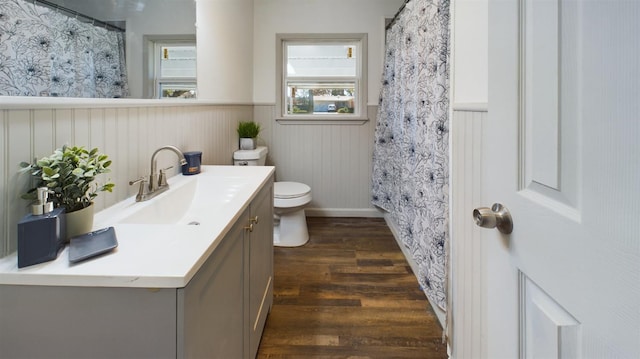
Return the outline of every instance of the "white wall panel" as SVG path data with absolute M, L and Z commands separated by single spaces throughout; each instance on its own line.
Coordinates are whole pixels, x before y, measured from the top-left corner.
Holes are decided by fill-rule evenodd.
M 8 211 L 7 200 L 9 188 L 8 183 L 8 176 L 10 165 L 8 154 L 10 152 L 8 148 L 9 143 L 8 138 L 9 134 L 8 129 L 8 117 L 6 111 L 0 111 L 0 128 L 2 132 L 0 135 L 0 211 L 0 236 L 3 238 L 9 238 Z M 9 241 L 0 240 L 0 254 L 9 252 Z
M 26 211 L 28 203 L 20 198 L 21 194 L 28 189 L 28 182 L 21 176 L 19 176 L 19 165 L 21 161 L 29 162 L 34 156 L 32 151 L 33 127 L 33 112 L 26 110 L 18 110 L 7 118 L 8 125 L 6 129 L 7 135 L 7 152 L 5 157 L 7 172 L 5 175 L 6 196 L 5 200 L 2 204 L 7 212 L 7 220 L 8 228 L 3 228 L 2 233 L 10 238 L 15 238 L 17 234 L 17 222 Z M 17 245 L 17 241 L 11 241 L 7 247 L 9 251 L 15 250 Z
M 54 120 L 54 143 L 59 145 L 73 142 L 73 127 L 72 110 L 66 109 L 59 109 L 54 111 L 52 115 Z
M 73 141 L 67 144 L 71 145 L 75 145 L 80 146 L 89 147 L 90 136 L 89 117 L 90 113 L 89 109 L 77 109 L 72 113 L 73 125 Z
M 33 114 L 33 148 L 34 153 L 39 153 L 51 151 L 55 148 L 53 143 L 55 141 L 53 129 L 54 122 L 52 118 L 51 110 L 35 110 Z
M 474 208 L 482 206 L 483 202 L 480 197 L 481 159 L 481 141 L 482 123 L 487 117 L 487 113 L 482 111 L 454 111 L 452 126 L 452 195 L 451 278 L 450 288 L 452 292 L 450 307 L 453 321 L 449 332 L 452 357 L 460 359 L 468 358 L 473 359 L 486 357 L 482 337 L 486 320 L 483 316 L 484 299 L 482 294 L 485 283 L 485 249 L 480 237 L 474 229 L 475 224 L 472 218 L 472 212 Z
M 90 130 L 90 136 L 88 140 L 89 146 L 88 144 L 87 149 L 98 148 L 102 153 L 107 153 L 106 144 L 106 137 L 107 131 L 105 123 L 104 113 L 103 109 L 93 109 L 89 111 L 89 115 L 87 120 Z M 113 196 L 107 196 L 99 195 L 94 201 L 98 209 L 99 208 L 106 207 L 105 199 L 106 200 Z M 113 178 L 111 173 L 99 175 L 98 180 L 102 183 L 110 178 Z M 75 144 L 73 141 L 68 141 L 64 143 Z M 57 148 L 63 144 L 57 144 Z M 115 160 L 112 156 L 112 161 Z

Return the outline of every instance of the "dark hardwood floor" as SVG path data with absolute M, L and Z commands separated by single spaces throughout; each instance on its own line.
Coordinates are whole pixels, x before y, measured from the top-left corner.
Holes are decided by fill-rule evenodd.
M 441 342 L 442 329 L 401 251 L 383 219 L 343 218 L 313 218 L 308 218 L 310 241 L 304 247 L 290 248 L 276 247 L 274 257 L 274 303 L 268 318 L 258 353 L 257 358 L 447 358 L 446 345 Z

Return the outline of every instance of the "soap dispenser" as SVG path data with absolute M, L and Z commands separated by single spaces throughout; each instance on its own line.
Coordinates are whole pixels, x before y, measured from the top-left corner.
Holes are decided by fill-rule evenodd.
M 45 187 L 39 187 L 37 190 L 37 203 L 31 206 L 31 214 L 26 215 L 23 219 L 18 222 L 18 267 L 20 268 L 56 259 L 62 249 L 64 248 L 66 236 L 66 220 L 64 208 L 53 208 L 53 203 L 48 200 L 49 189 Z

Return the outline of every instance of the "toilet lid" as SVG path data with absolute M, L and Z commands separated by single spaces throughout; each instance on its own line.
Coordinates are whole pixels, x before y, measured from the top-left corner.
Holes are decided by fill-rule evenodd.
M 259 146 L 254 150 L 235 150 L 233 156 L 234 160 L 257 160 L 266 155 L 268 151 L 267 147 L 263 146 Z
M 300 197 L 308 194 L 311 190 L 309 186 L 305 184 L 296 182 L 274 182 L 274 197 L 283 199 Z

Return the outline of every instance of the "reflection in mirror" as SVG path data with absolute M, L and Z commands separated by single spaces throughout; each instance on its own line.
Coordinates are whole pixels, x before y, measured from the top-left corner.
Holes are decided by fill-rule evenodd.
M 195 98 L 196 90 L 196 47 L 192 42 L 186 41 L 177 41 L 173 42 L 155 41 L 154 52 L 157 56 L 154 68 L 158 72 L 152 76 L 155 80 L 156 97 L 163 98 Z
M 38 96 L 116 98 L 122 97 L 137 98 L 160 98 L 158 72 L 155 64 L 162 60 L 155 57 L 163 55 L 148 50 L 148 37 L 157 42 L 178 38 L 195 47 L 195 1 L 189 0 L 1 0 L 0 5 L 0 96 Z M 195 75 L 190 80 L 195 85 Z M 172 59 L 176 67 L 177 59 Z

